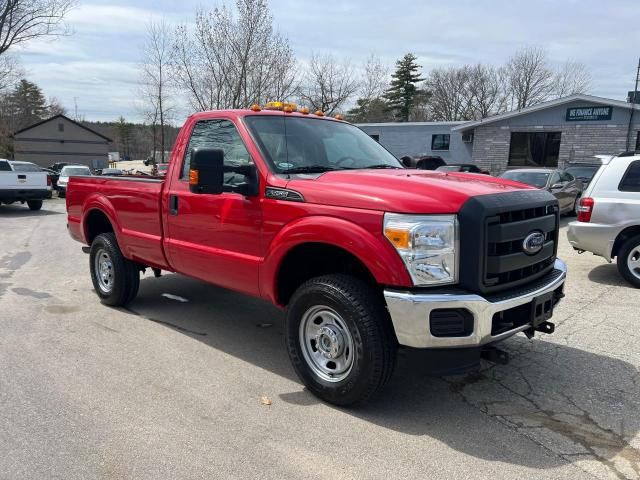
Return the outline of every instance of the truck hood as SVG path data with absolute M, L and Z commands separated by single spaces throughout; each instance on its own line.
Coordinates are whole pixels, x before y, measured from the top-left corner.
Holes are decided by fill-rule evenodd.
M 401 213 L 456 213 L 467 199 L 474 196 L 493 194 L 535 188 L 511 181 L 479 174 L 451 173 L 405 169 L 395 170 L 361 170 L 328 172 L 321 175 L 300 175 L 293 178 L 287 183 L 287 188 L 300 192 L 304 197 L 306 202 L 363 209 L 368 209 Z

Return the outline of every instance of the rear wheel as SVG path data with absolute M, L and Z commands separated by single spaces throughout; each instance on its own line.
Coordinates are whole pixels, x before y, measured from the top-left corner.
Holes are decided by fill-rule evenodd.
M 90 258 L 90 268 L 92 281 L 96 292 L 102 303 L 112 306 L 123 306 L 134 299 L 139 289 L 140 277 L 138 266 L 133 262 L 125 258 L 122 254 L 113 233 L 106 233 L 97 236 L 91 245 Z
M 626 240 L 621 246 L 617 256 L 617 266 L 620 273 L 625 279 L 635 287 L 640 288 L 640 235 L 637 235 Z
M 27 204 L 30 210 L 34 211 L 38 211 L 42 208 L 43 202 L 42 200 L 29 200 L 28 199 Z
M 373 288 L 357 278 L 345 275 L 328 275 L 309 280 L 296 290 L 290 304 L 286 329 L 288 353 L 298 376 L 309 390 L 324 401 L 339 405 L 351 405 L 369 400 L 388 382 L 395 365 L 397 344 L 388 313 L 380 296 Z

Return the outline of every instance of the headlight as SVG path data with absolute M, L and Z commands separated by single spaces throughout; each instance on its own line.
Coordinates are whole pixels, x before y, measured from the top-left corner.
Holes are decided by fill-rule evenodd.
M 386 213 L 384 219 L 384 235 L 396 249 L 404 262 L 415 286 L 424 286 L 456 283 L 458 275 L 458 227 L 456 215 L 437 215 L 429 216 Z

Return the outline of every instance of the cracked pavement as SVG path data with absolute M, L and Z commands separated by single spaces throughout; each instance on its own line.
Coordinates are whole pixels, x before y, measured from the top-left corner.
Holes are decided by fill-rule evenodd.
M 480 371 L 453 377 L 430 377 L 420 352 L 402 352 L 395 376 L 380 399 L 364 408 L 345 410 L 321 403 L 301 386 L 290 366 L 284 347 L 282 314 L 265 303 L 176 275 L 144 276 L 138 298 L 125 310 L 101 306 L 91 288 L 87 257 L 65 232 L 64 202 L 55 199 L 37 213 L 20 206 L 0 206 L 0 478 L 263 478 L 381 479 L 398 478 L 559 478 L 640 479 L 640 356 L 638 327 L 640 291 L 627 286 L 614 266 L 590 254 L 579 255 L 570 250 L 563 227 L 559 254 L 570 265 L 566 296 L 555 312 L 556 333 L 529 340 L 519 335 L 500 344 L 512 358 L 508 365 L 483 363 Z M 272 405 L 260 402 L 265 395 Z

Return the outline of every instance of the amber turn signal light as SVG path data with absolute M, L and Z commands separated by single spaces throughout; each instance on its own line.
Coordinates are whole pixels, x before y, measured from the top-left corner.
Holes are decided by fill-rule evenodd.
M 384 233 L 385 237 L 397 248 L 402 249 L 409 249 L 410 232 L 408 230 L 404 230 L 392 228 L 385 228 Z
M 189 184 L 192 185 L 198 185 L 199 183 L 199 174 L 198 170 L 190 169 L 189 172 Z

